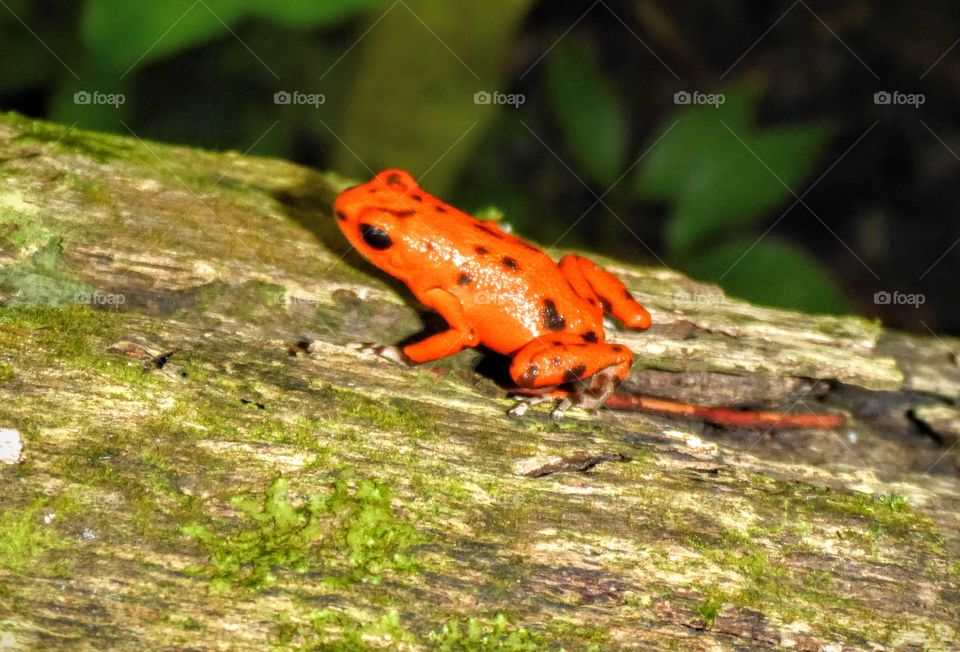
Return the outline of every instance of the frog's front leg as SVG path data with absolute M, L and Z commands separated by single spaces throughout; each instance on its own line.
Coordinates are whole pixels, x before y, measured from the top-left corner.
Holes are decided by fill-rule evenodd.
M 543 401 L 548 397 L 559 398 L 560 402 L 550 416 L 561 418 L 566 408 L 573 406 L 595 409 L 601 406 L 628 374 L 633 360 L 633 353 L 623 345 L 589 342 L 579 336 L 563 334 L 538 337 L 523 347 L 515 354 L 510 367 L 510 376 L 520 388 L 520 393 L 533 395 L 510 411 L 511 416 L 518 416 L 524 413 L 529 406 Z
M 480 341 L 472 326 L 468 321 L 459 300 L 447 291 L 439 288 L 433 288 L 416 294 L 419 300 L 427 306 L 437 311 L 448 322 L 449 329 L 403 347 L 365 344 L 358 344 L 353 347 L 365 352 L 369 352 L 398 363 L 423 363 L 452 355 L 467 347 L 476 346 Z
M 576 293 L 588 302 L 598 320 L 602 318 L 603 312 L 611 313 L 631 329 L 644 330 L 651 326 L 651 318 L 649 312 L 633 298 L 629 291 L 617 277 L 588 259 L 581 256 L 571 254 L 564 256 L 557 265 Z
M 422 303 L 438 312 L 447 322 L 450 327 L 447 331 L 435 334 L 415 343 L 403 347 L 404 354 L 413 362 L 420 363 L 438 359 L 452 355 L 467 347 L 473 347 L 480 343 L 472 324 L 468 320 L 459 299 L 446 290 L 439 288 L 433 288 L 425 291 L 416 292 L 416 296 Z

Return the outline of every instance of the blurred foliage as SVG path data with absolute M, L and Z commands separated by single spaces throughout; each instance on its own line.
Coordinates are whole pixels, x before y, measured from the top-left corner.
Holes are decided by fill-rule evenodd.
M 758 97 L 755 91 L 737 87 L 724 93 L 725 102 L 717 107 L 707 104 L 681 110 L 668 117 L 659 134 L 676 124 L 660 145 L 651 150 L 636 178 L 636 188 L 640 197 L 671 202 L 674 208 L 667 228 L 666 243 L 670 254 L 681 256 L 712 239 L 756 222 L 789 199 L 813 169 L 830 132 L 820 125 L 798 125 L 770 128 L 757 127 L 755 120 Z
M 786 306 L 809 311 L 840 312 L 846 309 L 847 303 L 841 290 L 822 265 L 808 253 L 799 247 L 769 234 L 761 239 L 756 237 L 733 239 L 711 247 L 703 256 L 690 258 L 682 267 L 697 278 L 714 279 L 731 294 L 759 300 L 772 305 Z
M 46 114 L 59 122 L 165 140 L 284 156 L 361 178 L 388 165 L 410 169 L 429 190 L 471 209 L 497 205 L 518 231 L 561 246 L 589 246 L 675 266 L 706 280 L 720 281 L 730 292 L 760 302 L 819 311 L 841 311 L 847 307 L 841 290 L 814 256 L 795 244 L 757 236 L 794 200 L 818 165 L 832 132 L 825 124 L 763 124 L 757 120 L 763 85 L 716 88 L 727 100 L 721 105 L 663 106 L 656 115 L 661 123 L 636 117 L 649 112 L 650 98 L 627 58 L 612 56 L 603 33 L 567 29 L 527 30 L 533 0 L 492 0 L 482 3 L 452 3 L 441 0 L 338 0 L 270 3 L 263 0 L 173 0 L 147 4 L 113 0 L 86 0 L 69 9 L 48 1 L 7 0 L 8 10 L 0 10 L 0 34 L 9 53 L 0 60 L 0 101 L 18 108 L 39 95 Z M 278 91 L 324 94 L 323 103 L 278 105 L 273 98 Z M 125 101 L 117 105 L 76 102 L 76 92 L 122 93 Z M 477 101 L 476 93 L 522 93 L 521 107 Z M 667 210 L 660 233 L 644 232 L 646 214 Z M 582 206 L 583 184 L 604 206 Z M 643 231 L 643 246 L 630 239 Z
M 617 92 L 613 82 L 606 78 L 593 51 L 578 41 L 572 39 L 562 41 L 546 60 L 546 90 L 550 107 L 560 128 L 561 136 L 577 167 L 590 180 L 606 187 L 612 185 L 623 172 L 624 160 L 627 152 L 629 131 L 627 108 Z
M 95 67 L 123 74 L 131 68 L 164 58 L 187 48 L 215 39 L 232 30 L 244 19 L 260 18 L 290 27 L 307 28 L 330 24 L 350 17 L 362 10 L 381 4 L 381 0 L 325 0 L 321 2 L 266 2 L 259 0 L 170 0 L 152 3 L 132 3 L 125 0 L 86 0 L 80 25 L 82 40 L 90 60 Z
M 475 93 L 496 91 L 503 87 L 507 53 L 532 0 L 488 0 L 484 2 L 456 3 L 440 0 L 412 0 L 391 10 L 356 47 L 358 70 L 349 87 L 336 130 L 348 147 L 342 147 L 333 162 L 336 169 L 362 176 L 386 167 L 404 167 L 419 178 L 429 175 L 424 183 L 439 194 L 448 191 L 457 172 L 468 165 L 473 151 L 496 114 L 497 106 L 474 102 Z
M 677 266 L 696 276 L 721 283 L 730 293 L 756 301 L 811 311 L 840 312 L 847 308 L 841 289 L 814 257 L 797 247 L 770 237 L 740 239 L 747 230 L 779 207 L 796 202 L 792 210 L 807 212 L 796 189 L 813 171 L 831 131 L 824 125 L 757 126 L 755 118 L 759 96 L 754 89 L 732 88 L 722 95 L 724 102 L 716 106 L 708 104 L 682 109 L 667 118 L 659 133 L 670 132 L 645 160 L 635 179 L 635 188 L 640 198 L 669 202 L 672 207 L 665 234 L 666 253 Z

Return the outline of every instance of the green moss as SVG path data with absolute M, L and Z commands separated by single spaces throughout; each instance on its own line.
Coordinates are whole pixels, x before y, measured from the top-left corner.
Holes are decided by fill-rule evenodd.
M 28 119 L 14 113 L 0 114 L 0 123 L 12 124 L 20 132 L 10 141 L 13 145 L 22 147 L 25 153 L 39 145 L 46 156 L 63 158 L 64 154 L 79 155 L 101 164 L 121 159 L 124 165 L 133 175 L 138 167 L 144 171 L 145 175 L 173 186 L 185 187 L 195 192 L 209 192 L 218 175 L 205 175 L 200 171 L 210 159 L 208 154 L 202 151 L 143 141 L 112 134 L 74 129 L 61 125 Z M 220 182 L 223 195 L 229 195 L 233 189 Z M 248 193 L 239 196 L 249 197 Z
M 198 308 L 204 312 L 209 312 L 242 322 L 252 324 L 265 324 L 284 319 L 286 313 L 284 307 L 286 289 L 281 285 L 254 280 L 250 280 L 238 285 L 230 285 L 223 283 L 212 283 L 205 286 L 197 292 L 195 307 L 190 307 L 191 313 Z
M 709 562 L 710 576 L 724 578 L 720 582 L 700 589 L 706 596 L 705 602 L 693 607 L 706 621 L 716 602 L 755 609 L 781 622 L 803 620 L 821 631 L 852 641 L 864 642 L 877 639 L 869 609 L 846 594 L 848 586 L 837 581 L 837 574 L 829 568 L 813 572 L 795 570 L 807 566 L 805 560 L 809 554 L 821 554 L 804 542 L 804 538 L 818 539 L 826 535 L 824 528 L 830 528 L 829 537 L 841 536 L 855 545 L 860 542 L 866 555 L 877 550 L 877 537 L 887 537 L 886 545 L 908 545 L 914 550 L 919 541 L 935 552 L 941 541 L 933 524 L 927 517 L 912 512 L 904 497 L 895 494 L 875 495 L 817 487 L 800 482 L 788 483 L 757 477 L 745 484 L 743 493 L 751 505 L 750 525 L 731 527 L 722 525 L 707 514 L 695 509 L 667 510 L 656 523 L 671 531 L 670 540 L 684 539 Z M 651 549 L 651 559 L 655 566 L 671 573 L 690 573 L 691 565 L 702 566 L 702 561 L 676 561 Z M 710 513 L 736 513 L 739 508 L 732 504 L 712 505 Z M 845 533 L 835 534 L 832 530 L 835 523 L 853 524 Z M 891 628 L 891 632 L 908 627 L 905 622 Z M 796 563 L 790 558 L 800 554 Z
M 23 194 L 12 188 L 5 188 L 0 194 L 0 242 L 7 242 L 14 247 L 14 251 L 20 249 L 31 252 L 39 248 L 53 236 L 49 226 L 44 224 L 43 216 L 35 205 L 27 202 Z
M 103 206 L 108 204 L 113 200 L 105 185 L 97 179 L 93 178 L 77 176 L 71 176 L 70 181 L 72 188 L 81 195 L 84 200 L 91 205 Z
M 95 486 L 99 484 L 120 485 L 123 480 L 116 466 L 110 463 L 120 450 L 107 436 L 105 440 L 96 443 L 82 442 L 78 445 L 61 451 L 57 472 L 67 479 L 85 487 Z
M 841 340 L 868 335 L 880 336 L 882 329 L 881 321 L 856 316 L 846 316 L 842 317 L 821 317 L 814 323 L 817 331 L 832 338 Z
M 95 311 L 86 306 L 75 305 L 58 307 L 54 306 L 19 305 L 0 307 L 0 333 L 7 332 L 19 336 L 30 334 L 35 337 L 36 342 L 51 354 L 59 358 L 80 356 L 89 352 L 97 338 L 105 336 L 109 337 L 115 330 L 119 322 L 118 316 L 114 313 Z
M 373 401 L 355 404 L 352 408 L 344 410 L 344 415 L 347 419 L 360 422 L 364 425 L 381 430 L 398 431 L 408 433 L 412 436 L 419 437 L 431 436 L 435 434 L 432 422 L 419 412 L 418 408 L 412 407 L 410 402 L 402 399 L 391 399 L 384 404 Z
M 400 431 L 417 438 L 433 438 L 439 435 L 435 421 L 425 414 L 422 405 L 408 399 L 396 398 L 377 399 L 356 391 L 340 387 L 326 386 L 321 391 L 321 399 L 325 394 L 337 408 L 338 419 L 356 423 L 370 429 L 386 431 Z
M 208 283 L 199 287 L 196 291 L 195 298 L 195 303 L 188 312 L 192 313 L 197 311 L 202 312 L 208 312 L 211 308 L 218 300 L 229 292 L 231 286 L 226 283 L 217 281 Z
M 21 133 L 14 140 L 18 143 L 38 143 L 51 146 L 60 151 L 66 150 L 86 155 L 100 162 L 105 162 L 122 155 L 125 159 L 130 159 L 134 148 L 130 141 L 121 137 L 72 129 L 61 125 L 30 119 L 12 112 L 0 114 L 0 122 L 14 124 Z
M 855 605 L 832 592 L 828 574 L 816 575 L 797 575 L 785 561 L 786 550 L 774 540 L 770 542 L 772 551 L 765 544 L 767 539 L 777 536 L 773 531 L 786 531 L 782 526 L 770 528 L 765 532 L 759 526 L 750 529 L 720 528 L 712 534 L 701 528 L 689 536 L 690 543 L 704 556 L 728 574 L 733 573 L 737 577 L 736 581 L 724 586 L 722 592 L 713 586 L 708 590 L 706 603 L 700 605 L 709 614 L 710 610 L 727 602 L 739 607 L 750 607 L 779 617 L 788 622 L 801 618 L 812 620 L 821 619 L 823 607 L 850 611 Z M 699 614 L 707 621 L 706 615 Z
M 602 649 L 609 638 L 609 631 L 605 628 L 589 622 L 576 622 L 562 618 L 553 618 L 545 626 L 544 637 L 553 641 L 566 641 L 582 644 L 588 651 Z M 630 599 L 631 593 L 624 596 L 625 601 Z M 550 648 L 555 649 L 556 645 Z
M 86 298 L 95 296 L 94 289 L 87 284 L 74 279 L 64 268 L 62 238 L 52 236 L 45 245 L 21 262 L 0 268 L 0 292 L 8 294 L 8 305 L 27 304 L 59 305 L 82 302 Z
M 312 313 L 315 323 L 331 331 L 337 338 L 347 336 L 350 340 L 359 341 L 397 342 L 418 332 L 423 326 L 422 321 L 416 311 L 406 304 L 382 298 L 382 294 L 389 294 L 394 291 L 384 282 L 346 264 L 339 264 L 329 269 L 327 283 L 371 286 L 380 291 L 361 298 L 355 291 L 340 288 L 331 294 L 332 303 L 318 303 Z M 408 294 L 401 294 L 404 299 L 408 298 Z
M 812 589 L 821 590 L 825 590 L 831 588 L 835 582 L 835 573 L 819 570 L 808 570 L 803 577 L 803 581 L 806 586 Z
M 703 619 L 705 629 L 709 630 L 713 628 L 716 620 L 723 608 L 724 600 L 724 595 L 717 593 L 711 593 L 707 598 L 696 607 L 695 612 Z
M 13 379 L 14 373 L 13 366 L 9 363 L 4 361 L 0 361 L 0 384 L 8 382 Z
M 377 620 L 365 623 L 341 611 L 334 609 L 323 609 L 311 613 L 304 622 L 296 622 L 284 614 L 277 617 L 278 630 L 275 643 L 279 649 L 314 650 L 328 650 L 332 652 L 359 652 L 374 649 L 395 649 L 400 643 L 417 644 L 418 638 L 404 627 L 398 611 L 392 609 Z
M 329 608 L 310 613 L 305 620 L 296 620 L 285 614 L 277 616 L 277 633 L 273 642 L 277 649 L 314 650 L 327 650 L 341 652 L 358 652 L 377 649 L 397 649 L 408 646 L 440 652 L 524 652 L 551 649 L 563 649 L 553 644 L 543 635 L 515 625 L 502 613 L 492 618 L 471 617 L 464 620 L 453 618 L 421 637 L 405 625 L 397 609 L 390 609 L 378 619 L 365 622 L 337 609 Z M 589 650 L 600 649 L 590 645 Z
M 906 497 L 894 493 L 887 495 L 878 495 L 876 498 L 877 502 L 888 507 L 893 512 L 899 513 L 908 511 L 908 502 Z
M 361 581 L 378 583 L 383 572 L 411 570 L 415 564 L 405 552 L 420 540 L 414 529 L 395 514 L 391 505 L 391 493 L 387 485 L 371 480 L 360 480 L 353 489 L 345 479 L 333 483 L 331 494 L 312 494 L 304 504 L 296 505 L 288 501 L 289 483 L 285 478 L 276 478 L 261 501 L 246 497 L 234 497 L 232 505 L 248 519 L 249 527 L 227 538 L 216 535 L 204 526 L 195 524 L 184 527 L 183 532 L 197 540 L 210 553 L 209 565 L 196 571 L 211 577 L 214 589 L 224 589 L 233 584 L 259 590 L 276 582 L 275 570 L 328 572 L 327 582 L 337 583 Z
M 107 344 L 118 337 L 122 318 L 119 313 L 95 310 L 83 305 L 48 306 L 40 305 L 12 305 L 0 307 L 0 347 L 15 351 L 38 353 L 53 364 L 67 365 L 84 370 L 94 370 L 129 388 L 147 387 L 157 384 L 158 380 L 140 363 L 106 351 Z
M 158 494 L 165 494 L 180 499 L 185 499 L 174 479 L 175 468 L 163 449 L 158 446 L 148 446 L 141 451 L 139 461 L 143 469 L 144 480 L 147 487 L 152 491 Z
M 512 625 L 504 614 L 499 614 L 492 620 L 470 618 L 466 621 L 450 620 L 438 630 L 431 632 L 428 636 L 431 649 L 446 652 L 462 651 L 467 652 L 484 652 L 490 650 L 499 650 L 515 652 L 541 650 L 548 647 L 547 642 L 543 637 L 524 628 Z
M 833 491 L 820 487 L 810 487 L 808 495 L 796 495 L 797 487 L 783 486 L 779 492 L 793 495 L 788 500 L 788 506 L 810 517 L 838 516 L 848 523 L 861 523 L 864 527 L 863 532 L 875 536 L 890 535 L 900 537 L 918 537 L 935 546 L 939 540 L 934 523 L 930 518 L 910 510 L 906 498 L 895 494 L 885 495 L 871 494 L 854 491 Z
M 748 552 L 740 550 L 731 554 L 722 554 L 721 557 L 726 565 L 735 568 L 743 578 L 745 582 L 738 594 L 732 598 L 738 604 L 756 606 L 778 603 L 782 607 L 793 607 L 789 604 L 793 576 L 786 566 L 771 559 L 767 553 L 757 548 L 748 548 Z
M 69 543 L 61 538 L 49 524 L 41 523 L 41 511 L 51 506 L 48 498 L 35 499 L 27 508 L 18 509 L 12 508 L 0 513 L 0 568 L 16 573 L 26 572 L 43 574 L 62 570 L 63 563 L 43 564 L 43 557 L 49 551 L 68 547 Z
M 122 498 L 124 506 L 123 518 L 111 518 L 98 523 L 95 528 L 106 536 L 115 538 L 132 537 L 138 540 L 151 540 L 156 546 L 183 547 L 178 524 L 203 517 L 199 500 L 181 490 L 181 478 L 183 437 L 151 431 L 152 420 L 147 419 L 136 428 L 114 428 L 99 419 L 93 418 L 75 425 L 80 432 L 79 438 L 73 446 L 61 446 L 53 469 L 57 476 L 69 480 L 87 495 L 92 505 L 105 494 Z M 204 477 L 215 481 L 217 474 L 215 460 L 202 449 L 194 449 L 189 453 L 191 462 L 204 469 Z M 97 509 L 89 513 L 88 518 L 96 519 Z
M 208 629 L 207 626 L 192 616 L 175 615 L 168 618 L 168 622 L 177 627 L 186 631 L 194 632 Z
M 270 442 L 291 445 L 300 450 L 311 451 L 317 454 L 317 458 L 326 461 L 330 460 L 334 451 L 317 437 L 324 429 L 319 422 L 299 415 L 290 423 L 271 418 L 265 419 L 251 426 L 247 435 L 249 439 L 259 442 Z M 223 427 L 216 427 L 217 432 L 224 431 Z M 231 422 L 230 426 L 235 426 L 235 422 Z M 209 414 L 205 409 L 204 413 Z

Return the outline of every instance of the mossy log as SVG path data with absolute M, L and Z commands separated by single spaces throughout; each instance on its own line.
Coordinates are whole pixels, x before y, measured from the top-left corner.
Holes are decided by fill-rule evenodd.
M 958 341 L 894 333 L 862 318 L 815 316 L 751 305 L 669 270 L 603 260 L 651 310 L 656 325 L 646 333 L 608 332 L 638 354 L 627 389 L 701 403 L 844 412 L 849 424 L 836 431 L 720 431 L 700 423 L 606 410 L 554 422 L 536 408 L 519 420 L 508 419 L 501 361 L 472 350 L 435 365 L 407 368 L 351 350 L 349 341 L 398 342 L 431 324 L 407 292 L 349 252 L 330 216 L 331 200 L 349 181 L 277 160 L 159 145 L 131 137 L 86 133 L 9 114 L 0 118 L 0 429 L 22 437 L 23 453 L 8 441 L 0 471 L 0 648 L 21 649 L 494 649 L 726 649 L 956 649 L 960 644 L 960 491 L 952 447 L 960 435 Z

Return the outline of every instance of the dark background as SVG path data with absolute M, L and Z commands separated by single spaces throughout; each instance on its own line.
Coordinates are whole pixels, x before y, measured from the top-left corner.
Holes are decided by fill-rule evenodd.
M 960 334 L 956 287 L 960 262 L 960 156 L 960 7 L 954 2 L 769 2 L 559 1 L 339 0 L 271 3 L 264 0 L 169 0 L 153 3 L 104 0 L 73 2 L 0 1 L 0 107 L 73 125 L 164 141 L 280 157 L 361 179 L 384 167 L 405 167 L 419 177 L 424 188 L 468 210 L 509 222 L 518 233 L 559 248 L 584 248 L 651 265 L 668 265 L 759 302 L 824 312 L 856 312 L 911 331 Z M 277 104 L 274 95 L 281 91 L 323 95 L 323 104 Z M 722 94 L 724 104 L 678 105 L 675 93 Z M 478 91 L 523 96 L 520 106 L 475 103 Z M 912 94 L 923 104 L 876 103 L 877 92 Z M 908 302 L 877 303 L 878 291 Z M 110 94 L 122 94 L 123 103 L 104 103 Z M 82 92 L 101 95 L 84 104 Z

